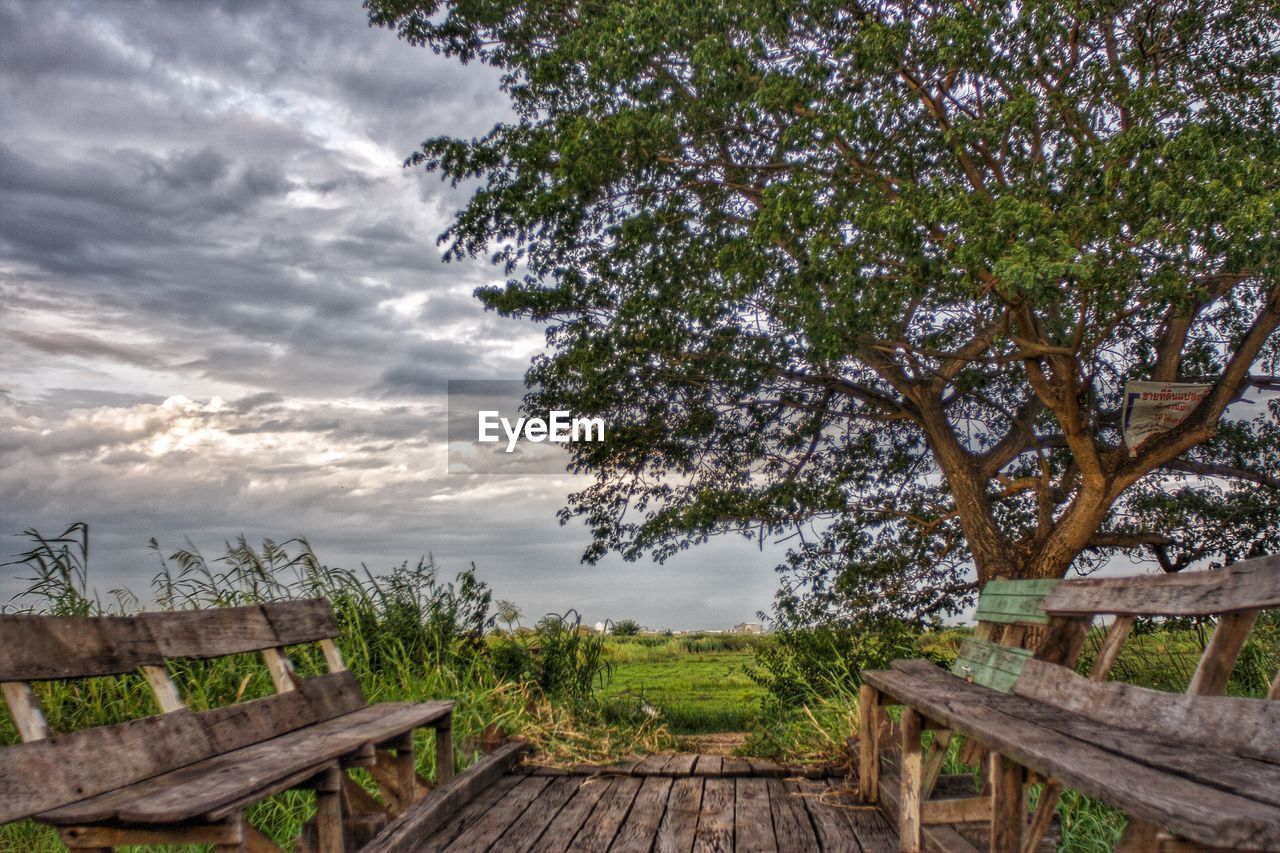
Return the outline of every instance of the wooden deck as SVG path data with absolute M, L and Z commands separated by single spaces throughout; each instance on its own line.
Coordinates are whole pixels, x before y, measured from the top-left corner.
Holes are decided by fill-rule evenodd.
M 880 807 L 860 802 L 846 767 L 796 767 L 743 758 L 688 754 L 654 755 L 605 767 L 550 768 L 535 765 L 513 766 L 520 754 L 508 752 L 515 744 L 501 749 L 420 802 L 416 812 L 385 832 L 367 849 L 372 853 L 405 853 L 423 851 L 611 851 L 785 853 L 804 851 L 851 853 L 891 853 L 898 850 L 896 772 L 891 761 L 882 776 L 884 801 Z M 923 842 L 928 853 L 977 853 L 990 847 L 985 823 L 929 826 Z M 974 797 L 973 778 L 967 776 L 940 776 L 935 798 Z M 1037 853 L 1053 853 L 1056 831 L 1039 846 Z
M 613 767 L 566 770 L 525 766 L 502 777 L 454 815 L 420 847 L 426 851 L 651 851 L 840 851 L 844 853 L 887 853 L 897 850 L 897 834 L 877 808 L 858 803 L 842 777 L 831 777 L 826 770 L 805 770 L 740 759 L 698 755 L 663 755 Z

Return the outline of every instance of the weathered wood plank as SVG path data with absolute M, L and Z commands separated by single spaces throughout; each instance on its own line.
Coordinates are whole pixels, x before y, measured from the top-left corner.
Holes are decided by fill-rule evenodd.
M 990 754 L 989 780 L 991 785 L 990 812 L 991 850 L 996 851 L 1020 851 L 1022 846 L 1022 834 L 1024 815 L 1023 786 L 1023 768 L 1013 760 L 993 750 Z
M 667 806 L 655 838 L 654 853 L 687 853 L 692 849 L 702 803 L 704 779 L 696 777 L 674 779 L 667 801 Z
M 506 830 L 495 845 L 495 849 L 500 849 L 509 853 L 522 853 L 534 846 L 563 807 L 572 799 L 584 782 L 581 777 L 558 776 L 549 778 L 549 784 L 514 823 Z
M 609 849 L 611 853 L 647 853 L 652 849 L 658 830 L 666 809 L 667 800 L 672 787 L 672 778 L 664 776 L 651 776 L 644 779 L 630 809 Z
M 585 821 L 582 827 L 569 845 L 568 850 L 595 852 L 608 848 L 629 811 L 642 783 L 640 778 L 632 776 L 617 778 Z
M 890 671 L 865 671 L 862 677 L 887 693 L 909 701 L 929 716 L 969 733 L 1024 765 L 1093 797 L 1103 798 L 1139 819 L 1148 820 L 1203 843 L 1241 846 L 1280 845 L 1280 809 L 1242 798 L 1142 764 L 1021 718 L 1031 701 L 1022 697 L 1003 694 L 966 684 L 925 661 L 901 661 Z
M 588 773 L 593 775 L 603 773 L 614 775 L 631 775 L 642 759 L 637 757 L 630 757 L 615 762 L 602 768 L 594 766 L 585 766 L 583 769 Z
M 1224 692 L 1240 651 L 1258 616 L 1256 611 L 1239 613 L 1227 613 L 1220 617 L 1208 644 L 1202 655 L 1187 692 L 1198 695 L 1218 695 Z
M 1015 648 L 976 639 L 967 639 L 963 644 L 952 669 L 953 674 L 968 681 L 1002 692 L 1011 691 L 1025 663 L 1033 654 L 1030 650 Z
M 0 689 L 11 716 L 22 740 L 27 742 L 46 739 L 51 733 L 38 699 L 29 685 L 21 682 L 5 682 L 0 685 Z
M 751 775 L 764 778 L 781 778 L 786 775 L 786 768 L 775 762 L 754 758 L 746 758 L 750 768 Z
M 923 761 L 921 789 L 921 798 L 927 800 L 933 791 L 941 772 L 953 735 L 950 730 L 940 730 L 936 734 Z
M 768 786 L 765 779 L 749 777 L 739 777 L 734 780 L 735 788 L 734 845 L 735 853 L 776 853 L 779 849 L 773 826 Z
M 315 819 L 318 853 L 344 853 L 344 835 L 341 796 L 342 772 L 335 763 L 324 770 L 313 783 L 316 796 L 316 814 Z
M 722 772 L 723 758 L 719 756 L 699 754 L 693 770 L 694 775 L 703 776 L 716 777 L 720 776 Z
M 831 796 L 829 786 L 825 781 L 813 780 L 800 780 L 796 784 L 809 815 L 823 853 L 860 853 L 859 845 L 842 813 L 836 806 L 828 804 L 823 801 Z
M 1129 615 L 1118 615 L 1108 630 L 1097 657 L 1093 663 L 1089 675 L 1089 679 L 1095 681 L 1105 681 L 1112 668 L 1135 621 L 1136 617 Z
M 128 845 L 221 844 L 239 844 L 244 838 L 244 823 L 238 818 L 224 823 L 195 825 L 169 828 L 148 826 L 84 826 L 62 828 L 59 833 L 65 845 L 74 849 L 93 848 L 111 848 Z
M 992 817 L 992 799 L 986 796 L 963 798 L 947 798 L 924 801 L 921 807 L 921 824 L 946 824 L 989 821 Z
M 1032 816 L 1025 829 L 1022 847 L 1020 853 L 1032 853 L 1036 849 L 1047 832 L 1054 818 L 1058 801 L 1062 791 L 1062 785 L 1055 780 L 1050 780 L 1044 784 Z
M 455 760 L 453 747 L 452 718 L 452 710 L 448 714 L 441 718 L 434 728 L 436 775 L 435 781 L 437 785 L 447 781 L 455 775 Z
M 148 627 L 139 617 L 97 616 L 93 617 L 16 614 L 0 614 L 0 682 L 18 682 L 111 675 L 129 672 L 145 665 L 163 665 L 163 658 Z
M 1040 602 L 1061 581 L 1034 579 L 996 579 L 988 582 L 982 591 L 975 616 L 976 621 L 1028 625 L 1044 625 L 1049 621 Z
M 860 688 L 859 722 L 859 795 L 864 802 L 873 803 L 878 802 L 879 795 L 880 752 L 878 716 L 883 713 L 880 707 L 880 696 L 875 688 L 864 682 Z
M 160 653 L 165 657 L 204 659 L 330 639 L 339 634 L 330 603 L 324 599 L 301 599 L 237 607 L 145 613 L 137 617 L 148 626 Z
M 178 768 L 127 786 L 83 801 L 42 813 L 40 818 L 57 823 L 84 823 L 115 820 L 142 823 L 171 822 L 218 815 L 219 808 L 305 769 L 353 753 L 369 742 L 380 742 L 412 728 L 425 725 L 447 711 L 451 703 L 426 703 L 419 705 L 388 703 L 363 708 L 230 751 L 213 748 L 210 757 L 190 762 L 184 758 L 220 745 L 221 738 L 232 736 L 226 723 L 235 717 L 224 716 L 221 735 L 210 735 L 189 712 L 181 711 L 136 722 L 160 720 L 172 723 L 164 729 L 165 739 L 146 740 L 135 748 L 148 758 L 134 758 L 134 773 L 140 763 L 150 769 L 176 754 L 181 756 Z M 96 741 L 88 736 L 78 745 L 90 753 Z M 136 752 L 122 749 L 116 763 L 128 761 Z M 24 749 L 25 745 L 0 751 L 0 759 L 9 752 Z M 91 735 L 101 731 L 92 729 L 66 736 Z M 157 753 L 170 753 L 170 757 L 161 759 Z
M 329 603 L 321 598 L 232 608 L 143 613 L 132 616 L 50 616 L 23 614 L 0 614 L 0 681 L 29 681 L 122 674 L 145 666 L 162 666 L 166 657 L 207 658 L 313 641 L 338 635 Z
M 1222 569 L 1124 578 L 1086 578 L 1064 581 L 1045 597 L 1044 606 L 1048 613 L 1082 615 L 1108 613 L 1140 615 L 1197 616 L 1280 607 L 1280 554 L 1235 563 Z
M 523 814 L 552 781 L 549 777 L 527 775 L 522 777 L 520 782 L 504 796 L 478 820 L 463 832 L 448 848 L 451 853 L 483 853 L 496 848 L 497 841 Z
M 576 836 L 600 801 L 616 781 L 617 777 L 570 777 L 580 784 L 573 796 L 557 814 L 530 849 L 534 853 L 565 853 L 572 839 Z
M 780 851 L 818 850 L 818 842 L 812 824 L 795 783 L 775 778 L 766 779 L 766 785 L 769 795 L 769 803 L 777 846 Z
M 842 779 L 828 779 L 830 802 L 848 824 L 851 832 L 863 853 L 893 853 L 899 849 L 899 836 L 880 808 L 858 802 L 854 793 Z
M 645 757 L 633 768 L 632 774 L 642 776 L 653 775 L 662 773 L 664 768 L 671 758 L 670 754 L 661 753 L 659 754 L 652 754 Z
M 359 709 L 365 703 L 353 676 L 348 673 L 306 679 L 297 694 L 273 696 L 194 714 L 184 709 L 111 726 L 86 729 L 0 750 L 0 822 L 69 805 L 232 750 Z M 35 776 L 42 784 L 32 787 L 26 780 Z
M 167 712 L 179 710 L 185 707 L 179 691 L 163 666 L 142 666 L 143 674 L 159 706 L 163 712 Z
M 694 853 L 732 853 L 734 841 L 734 816 L 735 804 L 734 779 L 710 778 L 705 781 L 703 796 L 693 846 Z
M 752 772 L 751 766 L 747 760 L 738 757 L 726 756 L 723 760 L 721 772 L 722 776 L 749 776 Z
M 925 853 L 979 853 L 979 848 L 961 835 L 952 827 L 943 825 L 925 825 L 922 830 Z M 886 771 L 882 780 L 882 794 L 880 803 L 885 820 L 891 825 L 895 825 L 899 815 L 898 800 L 900 792 L 900 782 L 895 772 Z M 939 789 L 950 788 L 952 782 L 961 780 L 944 776 L 939 781 Z M 972 787 L 971 781 L 966 777 L 963 781 L 967 786 Z M 896 841 L 891 849 L 897 850 Z
M 662 772 L 666 775 L 676 777 L 689 775 L 693 770 L 698 755 L 694 753 L 678 753 L 670 756 L 668 763 L 664 767 Z
M 898 829 L 900 840 L 900 850 L 904 853 L 918 853 L 922 848 L 921 828 L 922 824 L 920 809 L 923 778 L 923 766 L 921 736 L 923 719 L 921 715 L 915 708 L 907 707 L 903 709 L 901 721 L 901 746 L 899 768 L 901 787 L 900 791 Z
M 445 818 L 438 828 L 421 832 L 417 830 L 403 833 L 395 845 L 386 849 L 395 853 L 423 852 L 432 853 L 443 850 L 477 821 L 525 777 L 518 775 L 501 775 L 491 784 L 485 787 Z M 383 839 L 393 827 L 389 827 L 374 840 Z M 419 809 L 429 809 L 428 799 L 419 804 Z M 370 853 L 385 853 L 382 847 L 373 847 Z M 414 812 L 395 823 L 412 819 Z M 461 780 L 467 776 L 465 772 L 454 778 Z M 424 819 L 424 826 L 430 824 Z
M 1085 716 L 1065 712 L 1053 706 L 1033 702 L 1019 713 L 1024 719 L 1164 772 L 1168 772 L 1255 800 L 1280 807 L 1280 765 L 1243 756 L 1225 753 L 1203 746 L 1193 734 L 1184 733 L 1179 738 L 1159 735 L 1143 729 L 1141 719 L 1128 720 L 1124 727 L 1102 724 Z
M 1195 742 L 1206 747 L 1280 764 L 1280 702 L 1237 697 L 1181 695 L 1115 682 L 1100 683 L 1083 678 L 1064 668 L 1037 661 L 1027 663 L 1014 693 L 1121 728 L 1139 727 L 1154 736 L 1180 742 L 1193 734 Z
M 275 688 L 278 693 L 286 693 L 297 689 L 300 681 L 289 658 L 282 648 L 264 648 L 261 653 L 271 679 Z

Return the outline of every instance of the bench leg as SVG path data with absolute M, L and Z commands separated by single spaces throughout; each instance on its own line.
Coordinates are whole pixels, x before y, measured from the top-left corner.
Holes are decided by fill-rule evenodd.
M 401 736 L 394 745 L 396 751 L 395 760 L 397 796 L 399 803 L 399 812 L 403 813 L 417 800 L 417 780 L 413 734 L 411 730 Z
M 900 770 L 901 790 L 899 806 L 899 848 L 902 853 L 919 853 L 922 849 L 921 812 L 921 792 L 923 777 L 921 736 L 923 719 L 919 712 L 909 707 L 904 707 L 901 722 L 901 753 Z
M 322 772 L 316 779 L 315 787 L 317 804 L 316 827 L 318 853 L 344 853 L 342 797 L 342 771 L 335 766 Z
M 451 712 L 435 727 L 436 767 L 436 785 L 441 784 L 454 776 L 454 761 L 451 722 Z
M 989 754 L 992 807 L 990 849 L 994 853 L 1004 853 L 1022 850 L 1022 835 L 1025 810 L 1023 770 L 1016 762 L 992 750 Z
M 1037 847 L 1051 824 L 1062 790 L 1061 784 L 1054 780 L 1047 780 L 1042 789 L 1036 809 L 1026 830 L 1022 847 L 1022 853 L 1032 853 Z
M 1131 817 L 1116 848 L 1117 853 L 1140 853 L 1140 851 L 1151 851 L 1156 849 L 1156 839 L 1159 828 L 1149 823 L 1132 818 Z
M 880 765 L 879 750 L 879 722 L 877 717 L 880 712 L 879 699 L 879 690 L 863 683 L 860 692 L 859 771 L 859 795 L 862 802 L 873 803 L 878 802 L 878 790 Z
M 924 763 L 921 796 L 922 801 L 927 801 L 931 795 L 935 787 L 945 760 L 952 737 L 952 731 L 944 729 L 936 732 Z

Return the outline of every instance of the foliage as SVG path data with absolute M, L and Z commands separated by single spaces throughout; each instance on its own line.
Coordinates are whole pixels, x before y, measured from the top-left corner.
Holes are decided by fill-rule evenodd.
M 621 619 L 611 624 L 609 632 L 616 636 L 635 636 L 640 634 L 642 630 L 640 623 L 632 619 Z
M 1120 551 L 1169 568 L 1244 557 L 1280 546 L 1280 425 L 1276 403 L 1223 413 L 1254 386 L 1276 387 L 1280 189 L 1280 11 L 1274 3 L 1123 0 L 1109 4 L 905 2 L 771 4 L 732 0 L 633 3 L 622 0 L 366 0 L 371 22 L 441 53 L 498 67 L 516 116 L 478 139 L 430 138 L 410 160 L 453 182 L 479 181 L 474 196 L 442 237 L 448 258 L 493 254 L 509 281 L 477 292 L 490 309 L 547 324 L 550 351 L 529 369 L 531 410 L 566 409 L 608 422 L 609 440 L 571 445 L 575 467 L 596 476 L 561 515 L 585 519 L 595 537 L 585 557 L 667 555 L 716 534 L 794 535 L 782 605 L 808 616 L 957 612 L 974 590 L 969 576 L 1060 577 L 1073 565 L 1086 572 Z M 1123 447 L 1120 416 L 1125 381 L 1205 379 L 1213 390 L 1180 426 L 1133 448 Z
M 877 628 L 824 626 L 778 630 L 774 636 L 774 642 L 757 648 L 754 676 L 779 708 L 796 708 L 823 696 L 839 695 L 860 685 L 862 669 L 884 669 L 895 659 L 923 657 L 942 663 L 947 662 L 946 653 L 935 648 L 922 646 L 922 634 L 912 626 L 901 621 L 885 620 Z
M 497 637 L 490 642 L 495 669 L 504 678 L 535 684 L 547 695 L 559 699 L 583 701 L 591 697 L 593 688 L 598 684 L 602 686 L 611 674 L 611 665 L 603 658 L 605 637 L 582 629 L 580 616 L 574 609 L 562 614 L 549 614 L 539 621 L 532 632 L 513 630 Z

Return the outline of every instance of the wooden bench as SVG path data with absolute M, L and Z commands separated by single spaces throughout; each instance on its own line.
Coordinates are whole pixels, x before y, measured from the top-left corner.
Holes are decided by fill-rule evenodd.
M 71 848 L 108 850 L 120 844 L 213 844 L 218 851 L 277 849 L 266 837 L 245 823 L 245 807 L 286 789 L 309 788 L 316 792 L 317 814 L 306 835 L 324 853 L 344 850 L 344 835 L 372 835 L 387 818 L 407 810 L 426 788 L 414 769 L 413 731 L 434 727 L 439 782 L 452 776 L 451 702 L 368 704 L 334 643 L 338 628 L 329 602 L 317 598 L 213 610 L 144 613 L 125 617 L 66 617 L 0 614 L 0 684 L 23 743 L 0 750 L 0 823 L 31 817 L 59 827 L 63 841 Z M 50 731 L 30 682 L 120 675 L 141 670 L 162 713 L 118 724 L 56 734 Z M 164 665 L 167 659 L 206 659 L 261 651 L 276 691 L 275 695 L 199 712 L 188 710 Z M 329 672 L 315 677 L 299 678 L 284 647 L 318 642 Z M 379 782 L 382 804 L 342 771 L 353 766 L 365 766 Z
M 1173 575 L 1061 581 L 1042 598 L 1045 636 L 1035 655 L 973 643 L 962 655 L 977 664 L 980 657 L 1002 683 L 984 687 L 977 676 L 958 678 L 923 660 L 895 661 L 890 670 L 863 672 L 864 733 L 880 731 L 884 704 L 903 704 L 899 806 L 900 849 L 923 850 L 930 824 L 977 820 L 990 821 L 992 851 L 1032 850 L 1050 821 L 1061 785 L 1071 787 L 1129 813 L 1131 820 L 1120 847 L 1126 850 L 1280 850 L 1280 675 L 1265 700 L 1222 696 L 1241 648 L 1261 609 L 1280 607 L 1280 556 L 1240 562 L 1222 570 Z M 1219 616 L 1186 695 L 1104 681 L 1138 616 Z M 927 765 L 920 745 L 922 729 L 961 733 L 990 750 L 987 784 L 983 795 L 938 806 L 928 800 Z M 1115 615 L 1088 678 L 1071 668 L 1094 616 Z M 880 755 L 875 735 L 861 738 L 862 796 L 875 802 Z M 1039 807 L 1028 823 L 1025 806 L 1030 783 L 1045 781 Z

